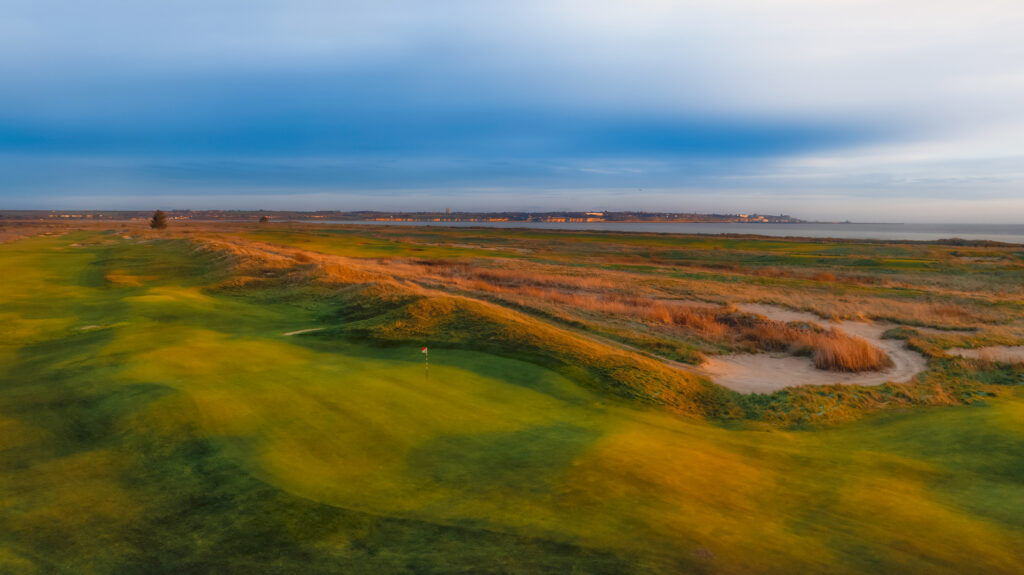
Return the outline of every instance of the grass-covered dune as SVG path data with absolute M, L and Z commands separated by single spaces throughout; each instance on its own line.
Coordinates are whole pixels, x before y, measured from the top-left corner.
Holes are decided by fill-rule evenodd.
M 226 229 L 202 226 L 156 233 L 128 228 L 54 229 L 54 235 L 23 234 L 0 247 L 0 573 L 877 573 L 1017 573 L 1024 569 L 1024 400 L 1020 367 L 944 356 L 945 347 L 1015 338 L 1014 251 L 993 275 L 1008 278 L 987 291 L 940 274 L 836 263 L 832 280 L 814 279 L 825 264 L 783 266 L 785 241 L 718 240 L 740 254 L 714 260 L 710 240 L 549 234 L 534 242 L 526 232 L 376 230 L 259 226 Z M 612 309 L 574 307 L 542 291 L 610 294 L 618 288 L 652 301 L 715 300 L 700 290 L 770 293 L 785 282 L 782 298 L 803 294 L 812 307 L 831 297 L 844 304 L 898 301 L 885 312 L 911 326 L 892 334 L 928 351 L 933 361 L 918 381 L 906 385 L 803 388 L 754 397 L 730 392 L 668 360 L 750 345 L 726 332 L 703 332 Z M 940 265 L 990 265 L 948 254 L 957 247 L 820 245 L 845 257 L 879 259 L 874 250 L 927 250 Z M 949 322 L 971 331 L 930 333 L 912 306 L 960 306 Z M 634 249 L 645 253 L 620 265 L 610 260 Z M 685 253 L 688 260 L 666 265 L 664 251 Z M 709 265 L 726 260 L 742 267 L 727 272 Z M 751 262 L 771 260 L 771 274 Z M 430 346 L 428 372 L 420 346 Z M 534 279 L 512 281 L 510 270 Z

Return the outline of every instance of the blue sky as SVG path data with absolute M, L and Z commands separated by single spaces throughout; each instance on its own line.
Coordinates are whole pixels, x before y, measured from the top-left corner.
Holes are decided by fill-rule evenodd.
M 125 208 L 452 209 L 477 210 L 611 209 L 786 213 L 809 218 L 887 221 L 1021 221 L 1024 217 L 1024 36 L 1024 6 L 1018 0 L 944 1 L 805 0 L 461 2 L 267 0 L 203 2 L 0 0 L 0 208 Z

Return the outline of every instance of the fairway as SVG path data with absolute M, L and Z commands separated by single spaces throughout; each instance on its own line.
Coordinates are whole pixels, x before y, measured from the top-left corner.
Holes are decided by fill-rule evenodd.
M 25 237 L 0 246 L 0 573 L 879 573 L 1018 573 L 1024 570 L 1024 373 L 1019 366 L 930 355 L 929 372 L 904 385 L 815 387 L 744 397 L 663 362 L 731 352 L 751 343 L 681 324 L 669 326 L 608 306 L 570 317 L 550 293 L 491 289 L 465 270 L 442 291 L 439 266 L 487 265 L 493 281 L 518 260 L 551 290 L 559 273 L 587 289 L 606 290 L 627 276 L 659 287 L 657 301 L 707 296 L 712 282 L 733 287 L 738 302 L 791 283 L 791 297 L 818 311 L 833 297 L 839 311 L 859 305 L 913 329 L 922 305 L 964 305 L 934 329 L 980 325 L 974 332 L 939 331 L 903 337 L 923 349 L 1015 340 L 1020 303 L 944 279 L 935 270 L 961 265 L 936 246 L 830 244 L 634 235 L 613 238 L 622 248 L 642 252 L 647 269 L 590 274 L 616 256 L 600 235 L 489 230 L 438 232 L 313 228 L 222 230 L 200 227 L 187 233 L 117 233 L 98 227 Z M 808 253 L 834 273 L 898 275 L 907 286 L 863 280 L 837 287 L 800 270 Z M 715 248 L 735 251 L 731 266 L 794 266 L 787 275 L 708 267 Z M 1009 254 L 1006 267 L 988 272 L 999 287 L 1020 278 L 1019 263 Z M 420 347 L 430 346 L 428 371 Z

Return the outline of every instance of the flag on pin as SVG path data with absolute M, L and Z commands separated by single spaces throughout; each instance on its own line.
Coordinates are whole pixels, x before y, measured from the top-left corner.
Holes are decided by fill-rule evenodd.
M 428 353 L 428 349 L 425 345 L 424 347 L 422 347 L 421 353 L 427 354 Z

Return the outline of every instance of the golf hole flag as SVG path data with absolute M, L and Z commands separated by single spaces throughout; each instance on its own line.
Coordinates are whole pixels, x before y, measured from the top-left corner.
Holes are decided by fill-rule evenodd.
M 428 349 L 425 345 L 424 347 L 422 347 L 421 353 L 426 354 L 428 353 Z

